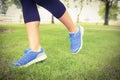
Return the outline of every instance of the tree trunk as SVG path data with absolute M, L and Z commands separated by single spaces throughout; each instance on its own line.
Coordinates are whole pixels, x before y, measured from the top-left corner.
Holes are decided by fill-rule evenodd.
M 79 12 L 77 16 L 77 22 L 78 24 L 80 20 L 79 19 L 83 6 L 82 8 L 82 5 L 80 9 L 79 7 Z
M 79 18 L 80 14 L 78 14 L 77 17 L 77 23 L 79 23 Z
M 54 16 L 52 15 L 51 23 L 54 24 L 55 23 L 54 20 Z
M 108 0 L 106 3 L 105 16 L 104 21 L 104 25 L 108 25 L 109 23 L 109 14 L 110 4 L 109 6 L 110 2 Z

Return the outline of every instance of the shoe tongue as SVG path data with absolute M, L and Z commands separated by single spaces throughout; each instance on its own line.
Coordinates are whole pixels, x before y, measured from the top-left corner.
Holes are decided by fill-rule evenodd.
M 76 35 L 78 31 L 76 32 L 69 32 L 70 37 L 75 36 Z
M 77 32 L 70 32 L 69 35 L 72 36 L 76 35 Z
M 26 48 L 28 49 L 24 50 L 24 54 L 26 54 L 30 52 L 32 50 L 30 48 Z
M 75 35 L 75 33 L 70 33 L 69 36 L 71 37 Z
M 76 33 L 72 34 L 69 34 L 70 39 L 73 39 L 75 37 Z

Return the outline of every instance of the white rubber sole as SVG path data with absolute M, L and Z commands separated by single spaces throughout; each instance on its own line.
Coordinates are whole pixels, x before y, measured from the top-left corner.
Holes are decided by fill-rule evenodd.
M 43 53 L 39 55 L 38 54 L 37 58 L 24 65 L 22 66 L 19 67 L 27 67 L 35 63 L 40 62 L 46 59 L 47 57 L 45 53 Z
M 80 27 L 81 33 L 81 39 L 80 37 L 81 41 L 81 45 L 77 52 L 71 54 L 76 54 L 81 50 L 83 45 L 83 41 L 84 29 L 81 25 Z

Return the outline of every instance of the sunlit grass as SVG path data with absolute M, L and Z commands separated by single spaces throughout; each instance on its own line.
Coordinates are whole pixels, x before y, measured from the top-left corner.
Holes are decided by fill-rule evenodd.
M 84 44 L 82 50 L 77 55 L 73 55 L 70 53 L 68 32 L 65 27 L 61 24 L 41 24 L 40 28 L 41 42 L 42 48 L 43 46 L 48 57 L 44 62 L 35 64 L 30 66 L 27 68 L 17 68 L 12 66 L 11 63 L 20 58 L 23 54 L 23 50 L 27 48 L 28 44 L 27 35 L 25 30 L 24 25 L 20 24 L 20 25 L 16 24 L 12 25 L 0 25 L 0 29 L 11 29 L 11 32 L 8 32 L 0 33 L 0 80 L 119 80 L 120 78 L 120 31 L 112 30 L 114 28 L 115 29 L 120 29 L 120 26 L 116 25 L 108 26 L 107 27 L 100 24 L 83 24 L 83 23 L 80 25 L 84 26 L 85 30 L 84 39 Z M 97 30 L 95 29 L 99 27 L 99 28 L 103 30 Z M 111 30 L 104 30 L 104 28 L 106 29 L 110 28 Z

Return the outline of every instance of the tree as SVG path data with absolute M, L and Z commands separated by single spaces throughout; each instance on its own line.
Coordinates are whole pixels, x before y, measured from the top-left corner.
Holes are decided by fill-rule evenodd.
M 83 6 L 83 0 L 73 0 L 75 4 L 74 3 L 74 7 L 78 10 L 75 11 L 79 12 L 77 14 L 77 21 L 76 19 L 77 23 L 80 21 L 79 19 Z
M 8 11 L 8 8 L 11 4 L 9 0 L 0 0 L 0 13 L 6 15 L 7 9 Z
M 20 0 L 11 0 L 11 3 L 15 4 L 17 8 L 19 8 L 20 10 L 21 6 Z
M 22 6 L 21 5 L 20 0 L 11 0 L 11 3 L 17 5 L 15 6 L 19 9 L 21 9 Z M 20 23 L 21 23 L 23 18 L 22 14 L 19 15 Z
M 75 21 L 79 22 L 81 20 L 79 20 L 81 12 L 83 8 L 83 5 L 86 4 L 88 5 L 92 0 L 64 0 L 64 1 L 68 8 L 71 8 L 71 6 L 76 9 L 77 13 L 76 16 L 77 14 L 77 20 Z M 93 1 L 94 1 L 95 0 L 93 0 Z
M 113 14 L 111 13 L 116 12 L 114 11 L 112 12 L 112 8 L 115 9 L 117 9 L 117 4 L 119 0 L 101 0 L 105 5 L 105 9 L 103 11 L 105 12 L 104 17 L 104 25 L 108 25 L 109 24 L 110 14 Z M 117 15 L 118 14 L 114 13 L 114 17 L 117 16 Z M 110 11 L 111 9 L 111 12 Z
M 110 8 L 109 14 L 108 18 L 109 16 L 109 20 L 117 20 L 117 17 L 119 13 L 119 9 L 117 5 L 115 3 L 111 5 L 113 6 Z M 105 16 L 105 8 L 104 3 L 102 3 L 100 4 L 99 15 L 100 15 L 103 20 Z
M 11 6 L 13 4 L 14 4 L 18 7 L 16 8 L 21 8 L 20 0 L 0 0 L 0 13 L 5 15 L 10 5 Z
M 83 6 L 83 1 L 85 0 L 64 0 L 65 3 L 68 8 L 71 8 L 72 7 L 76 9 L 77 13 L 77 20 L 75 21 L 79 22 L 79 17 L 81 13 Z
M 51 19 L 51 23 L 54 24 L 55 23 L 54 19 L 54 16 L 52 14 Z

